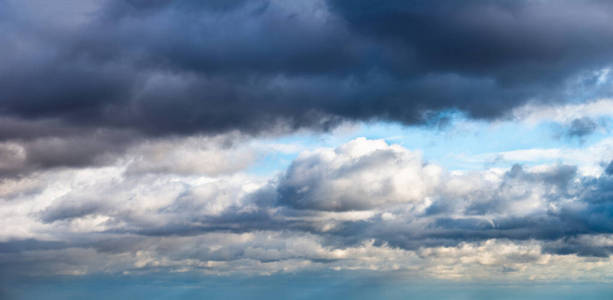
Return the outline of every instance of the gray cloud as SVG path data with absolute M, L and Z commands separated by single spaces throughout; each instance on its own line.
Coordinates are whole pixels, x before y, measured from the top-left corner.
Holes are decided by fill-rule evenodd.
M 513 2 L 476 1 L 432 3 L 421 1 L 394 1 L 384 4 L 335 1 L 209 1 L 205 4 L 187 0 L 174 2 L 114 0 L 46 3 L 1 0 L 1 56 L 6 58 L 0 69 L 0 152 L 7 153 L 0 162 L 0 176 L 13 176 L 47 168 L 108 164 L 107 154 L 121 154 L 133 143 L 129 139 L 235 132 L 254 134 L 286 132 L 302 128 L 327 130 L 345 121 L 383 120 L 411 124 L 438 124 L 441 111 L 460 110 L 470 117 L 489 119 L 504 117 L 511 109 L 531 101 L 547 104 L 561 101 L 611 96 L 608 79 L 600 70 L 609 66 L 613 47 L 609 22 L 612 7 L 604 1 Z M 568 131 L 569 136 L 585 136 L 595 129 L 588 119 L 577 119 Z M 14 143 L 25 153 L 16 155 Z M 168 169 L 160 164 L 149 171 Z
M 133 144 L 143 139 L 129 131 L 101 130 L 85 130 L 73 135 L 54 135 L 37 137 L 29 137 L 10 139 L 0 143 L 0 152 L 4 154 L 0 156 L 0 177 L 12 176 L 19 176 L 41 170 L 62 167 L 75 167 L 98 166 L 112 163 L 117 159 L 117 155 L 121 154 Z
M 582 118 L 574 119 L 570 124 L 568 129 L 566 131 L 566 135 L 569 137 L 576 137 L 581 138 L 591 134 L 598 128 L 598 124 L 590 118 L 584 117 Z
M 418 155 L 402 147 L 379 140 L 357 139 L 335 149 L 321 149 L 300 154 L 282 175 L 267 181 L 238 174 L 215 174 L 210 177 L 178 172 L 129 173 L 125 166 L 46 171 L 0 183 L 0 190 L 23 191 L 2 194 L 6 232 L 23 232 L 0 243 L 0 262 L 5 270 L 18 270 L 20 275 L 142 272 L 196 270 L 207 273 L 262 272 L 316 268 L 376 268 L 387 270 L 400 266 L 419 268 L 423 274 L 437 274 L 436 267 L 465 268 L 491 275 L 503 272 L 507 276 L 524 276 L 527 266 L 557 266 L 546 261 L 553 259 L 572 265 L 608 259 L 613 247 L 613 224 L 610 217 L 613 181 L 608 171 L 597 177 L 582 176 L 574 166 L 554 165 L 535 169 L 516 165 L 503 172 L 494 170 L 453 173 L 432 164 L 425 164 Z M 485 251 L 496 260 L 480 261 Z M 501 272 L 502 265 L 517 271 Z M 353 188 L 345 188 L 345 182 L 353 183 Z M 477 260 L 477 268 L 468 262 Z
M 609 176 L 613 175 L 613 161 L 612 161 L 606 166 L 605 171 L 606 175 L 610 175 Z
M 336 248 L 354 247 L 371 240 L 378 246 L 386 245 L 412 251 L 430 247 L 454 247 L 465 242 L 478 243 L 493 239 L 523 242 L 534 240 L 541 242 L 546 253 L 607 256 L 611 248 L 607 243 L 600 245 L 587 242 L 588 237 L 613 234 L 613 224 L 610 219 L 612 180 L 606 172 L 599 177 L 585 177 L 578 174 L 575 166 L 559 165 L 543 170 L 530 170 L 517 165 L 493 178 L 484 179 L 481 173 L 452 174 L 436 166 L 424 164 L 417 156 L 402 147 L 375 140 L 357 139 L 335 149 L 325 149 L 303 154 L 278 178 L 267 183 L 256 183 L 245 177 L 223 177 L 204 183 L 181 174 L 152 174 L 148 176 L 131 176 L 119 170 L 86 180 L 91 183 L 76 187 L 62 197 L 56 199 L 35 215 L 42 223 L 54 227 L 61 241 L 67 238 L 78 247 L 85 245 L 68 232 L 75 226 L 86 226 L 84 230 L 120 236 L 165 237 L 194 237 L 215 232 L 241 234 L 263 231 L 307 233 L 317 236 L 322 246 Z M 12 201 L 32 196 L 15 194 Z M 583 243 L 573 241 L 582 236 Z
M 342 120 L 388 120 L 411 124 L 422 122 L 434 111 L 457 109 L 477 118 L 494 118 L 529 100 L 562 101 L 569 98 L 607 96 L 611 91 L 590 72 L 606 67 L 611 59 L 610 5 L 604 1 L 516 2 L 471 1 L 460 4 L 451 2 L 395 1 L 383 4 L 336 1 L 301 1 L 297 2 L 263 1 L 199 4 L 192 1 L 171 2 L 103 1 L 97 6 L 87 3 L 63 12 L 80 21 L 64 22 L 47 17 L 34 6 L 24 9 L 21 2 L 2 0 L 4 19 L 0 26 L 3 36 L 2 56 L 8 58 L 0 78 L 2 114 L 30 120 L 57 119 L 72 126 L 131 128 L 150 135 L 199 132 L 212 133 L 234 130 L 256 133 L 280 126 L 290 129 L 305 127 L 327 129 Z

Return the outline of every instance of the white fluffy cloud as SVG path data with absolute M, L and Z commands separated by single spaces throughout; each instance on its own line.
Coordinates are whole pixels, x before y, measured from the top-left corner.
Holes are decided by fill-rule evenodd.
M 358 138 L 336 149 L 323 149 L 305 153 L 299 156 L 290 167 L 280 183 L 281 201 L 290 206 L 303 209 L 328 210 L 333 211 L 364 210 L 395 203 L 407 203 L 418 207 L 424 201 L 438 183 L 442 170 L 439 166 L 425 164 L 419 154 L 396 145 L 388 145 L 384 140 L 369 140 Z
M 112 164 L 98 167 L 48 169 L 17 178 L 5 178 L 0 183 L 0 260 L 19 265 L 23 274 L 86 274 L 100 272 L 129 273 L 163 269 L 174 272 L 195 271 L 216 274 L 241 273 L 269 273 L 310 269 L 395 271 L 412 276 L 454 279 L 512 278 L 517 279 L 550 279 L 553 274 L 566 278 L 586 276 L 608 278 L 604 270 L 612 264 L 608 255 L 613 248 L 608 223 L 601 223 L 602 212 L 608 210 L 606 196 L 611 180 L 607 174 L 597 177 L 582 177 L 573 166 L 558 165 L 463 172 L 450 172 L 439 166 L 424 162 L 419 153 L 381 140 L 356 139 L 336 148 L 323 148 L 302 152 L 279 177 L 264 178 L 237 171 L 250 163 L 253 148 L 239 149 L 218 140 L 194 139 L 152 142 L 132 147 Z M 194 158 L 194 166 L 167 163 L 184 157 Z
M 565 124 L 569 124 L 574 120 L 584 118 L 593 118 L 597 119 L 603 117 L 613 117 L 613 99 L 605 98 L 583 103 L 559 105 L 525 105 L 517 108 L 512 112 L 512 116 L 517 120 L 525 122 L 534 125 L 543 122 L 556 122 Z M 609 69 L 606 70 L 605 76 L 609 75 Z

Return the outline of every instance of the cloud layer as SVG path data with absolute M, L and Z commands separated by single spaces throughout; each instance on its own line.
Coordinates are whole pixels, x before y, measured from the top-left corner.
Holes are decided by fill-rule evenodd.
M 608 72 L 613 35 L 609 22 L 613 9 L 607 1 L 504 1 L 432 2 L 426 1 L 394 1 L 376 4 L 362 1 L 207 1 L 207 5 L 194 1 L 82 1 L 77 5 L 60 2 L 52 7 L 45 3 L 2 0 L 1 42 L 5 45 L 1 53 L 7 63 L 0 68 L 1 114 L 7 117 L 30 120 L 52 120 L 87 128 L 128 128 L 149 135 L 223 132 L 237 130 L 252 133 L 300 128 L 327 129 L 343 120 L 390 120 L 408 124 L 423 123 L 440 111 L 459 110 L 473 117 L 489 119 L 504 116 L 512 109 L 529 101 L 545 103 L 610 96 Z M 44 12 L 40 7 L 58 10 L 55 15 Z
M 493 169 L 469 172 L 452 172 L 422 160 L 419 154 L 398 145 L 391 145 L 383 141 L 360 138 L 333 149 L 326 148 L 303 152 L 279 175 L 268 179 L 222 170 L 205 175 L 179 170 L 159 172 L 157 160 L 124 159 L 113 165 L 89 168 L 53 170 L 2 181 L 0 190 L 3 201 L 0 258 L 5 266 L 3 274 L 37 275 L 142 272 L 158 270 L 203 272 L 213 274 L 253 273 L 262 274 L 294 270 L 351 269 L 399 271 L 421 277 L 464 278 L 468 271 L 474 279 L 494 277 L 525 279 L 529 278 L 552 279 L 550 271 L 562 271 L 555 278 L 569 278 L 568 270 L 583 278 L 606 277 L 604 271 L 581 273 L 582 269 L 600 270 L 613 263 L 609 257 L 613 249 L 613 225 L 610 214 L 613 183 L 612 164 L 603 166 L 601 176 L 593 177 L 579 175 L 575 166 L 557 165 L 528 168 L 516 165 L 509 169 Z M 191 149 L 202 159 L 220 160 L 218 154 Z M 139 163 L 138 172 L 133 171 L 133 163 Z M 163 158 L 174 153 L 161 152 Z M 141 167 L 145 163 L 151 164 L 151 168 Z

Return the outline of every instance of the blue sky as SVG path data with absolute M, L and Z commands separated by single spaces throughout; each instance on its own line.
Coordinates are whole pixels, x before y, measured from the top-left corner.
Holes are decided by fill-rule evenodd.
M 565 125 L 551 120 L 541 120 L 537 123 L 517 122 L 517 120 L 501 121 L 494 123 L 470 120 L 456 115 L 449 123 L 442 126 L 434 126 L 428 125 L 409 127 L 394 123 L 375 122 L 352 124 L 332 132 L 323 134 L 310 132 L 266 139 L 264 143 L 292 145 L 296 150 L 323 147 L 336 147 L 356 138 L 381 139 L 391 144 L 397 144 L 412 150 L 420 151 L 426 161 L 438 164 L 452 170 L 472 170 L 490 167 L 509 167 L 514 164 L 536 165 L 540 164 L 564 162 L 558 158 L 532 160 L 532 158 L 508 160 L 496 159 L 498 153 L 520 150 L 541 149 L 584 149 L 594 145 L 610 136 L 611 117 L 605 115 L 598 118 L 602 126 L 587 136 L 565 136 Z M 274 152 L 264 156 L 250 170 L 257 174 L 263 174 L 283 170 L 299 152 Z

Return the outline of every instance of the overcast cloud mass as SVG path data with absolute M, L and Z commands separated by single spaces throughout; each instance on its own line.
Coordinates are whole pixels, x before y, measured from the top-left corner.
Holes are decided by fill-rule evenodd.
M 587 298 L 608 299 L 613 293 L 607 286 L 613 279 L 613 84 L 610 73 L 613 62 L 613 4 L 608 1 L 496 1 L 190 0 L 57 0 L 0 0 L 0 159 L 0 299 L 72 299 L 90 297 L 102 288 L 115 298 L 190 299 L 207 295 L 213 299 L 339 299 L 401 299 L 407 295 L 424 298 L 431 285 L 440 299 L 563 299 L 574 294 L 559 292 L 571 284 Z M 516 289 L 537 284 L 522 295 Z

